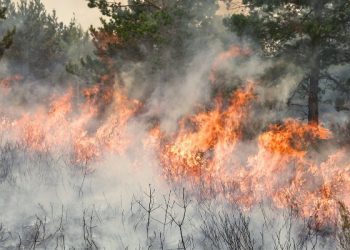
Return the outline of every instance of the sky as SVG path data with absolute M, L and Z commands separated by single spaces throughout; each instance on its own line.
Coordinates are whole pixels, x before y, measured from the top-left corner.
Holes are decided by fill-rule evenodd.
M 98 9 L 92 9 L 87 6 L 87 0 L 42 0 L 46 7 L 50 11 L 55 9 L 60 20 L 66 23 L 68 23 L 74 15 L 83 28 L 87 29 L 91 25 L 97 26 L 100 22 L 99 20 L 100 14 Z
M 84 29 L 86 29 L 91 25 L 97 26 L 100 22 L 99 20 L 100 14 L 98 9 L 92 9 L 87 6 L 88 1 L 84 0 L 41 0 L 44 4 L 49 12 L 55 9 L 59 20 L 65 23 L 69 23 L 69 22 L 74 16 Z M 14 1 L 19 3 L 19 0 Z
M 42 0 L 48 11 L 50 12 L 55 9 L 60 21 L 62 21 L 67 24 L 74 16 L 84 29 L 87 29 L 90 25 L 97 26 L 101 23 L 99 19 L 101 15 L 97 8 L 92 9 L 87 6 L 87 0 Z M 219 14 L 227 14 L 222 5 Z M 236 2 L 240 2 L 237 0 L 233 1 Z M 20 0 L 16 0 L 17 2 Z M 120 1 L 123 2 L 123 0 Z

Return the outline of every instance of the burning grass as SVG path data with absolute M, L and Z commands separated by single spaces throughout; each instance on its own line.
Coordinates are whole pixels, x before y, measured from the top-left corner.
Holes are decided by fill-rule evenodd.
M 309 125 L 296 120 L 288 119 L 280 124 L 272 124 L 253 141 L 255 150 L 243 156 L 243 161 L 235 155 L 241 155 L 239 145 L 244 144 L 243 136 L 244 128 L 249 123 L 251 106 L 255 100 L 254 85 L 249 84 L 244 88 L 236 90 L 228 102 L 218 97 L 212 107 L 181 119 L 177 131 L 171 135 L 154 127 L 143 139 L 144 152 L 153 152 L 157 157 L 163 173 L 163 177 L 171 183 L 190 181 L 192 185 L 200 187 L 202 196 L 207 199 L 223 195 L 228 200 L 240 205 L 245 209 L 250 209 L 265 201 L 269 201 L 277 208 L 284 208 L 292 207 L 294 211 L 304 218 L 314 218 L 315 227 L 320 228 L 337 223 L 339 202 L 349 209 L 350 201 L 347 196 L 350 190 L 350 166 L 346 151 L 339 150 L 331 155 L 324 161 L 320 161 L 314 151 L 314 145 L 331 137 L 331 132 L 322 126 Z M 85 103 L 79 105 L 79 111 L 73 108 L 73 92 L 70 88 L 65 95 L 54 98 L 48 108 L 41 108 L 29 113 L 24 113 L 18 117 L 4 116 L 1 131 L 13 140 L 21 143 L 31 150 L 38 152 L 65 152 L 70 155 L 72 163 L 78 165 L 87 165 L 102 158 L 106 152 L 119 155 L 126 153 L 137 138 L 133 138 L 128 131 L 128 124 L 142 105 L 137 101 L 128 99 L 122 90 L 116 90 L 111 94 L 113 98 L 106 117 L 101 121 L 96 122 L 97 111 L 91 98 L 87 98 Z
M 218 96 L 213 103 L 193 114 L 182 117 L 175 132 L 162 131 L 161 126 L 155 126 L 140 137 L 134 135 L 128 130 L 132 123 L 143 124 L 147 123 L 138 113 L 143 106 L 140 101 L 129 98 L 123 89 L 103 89 L 98 85 L 83 90 L 84 102 L 80 103 L 74 102 L 76 93 L 70 88 L 62 95 L 54 96 L 48 107 L 42 106 L 31 111 L 21 110 L 15 115 L 6 112 L 5 107 L 1 107 L 1 125 L 0 130 L 5 142 L 18 143 L 31 152 L 52 155 L 64 155 L 69 158 L 69 165 L 91 167 L 97 162 L 102 162 L 106 155 L 127 155 L 133 152 L 133 164 L 136 170 L 145 163 L 139 160 L 143 155 L 154 155 L 156 159 L 155 166 L 161 169 L 159 177 L 172 186 L 192 186 L 189 192 L 195 197 L 206 201 L 222 199 L 248 213 L 266 202 L 274 209 L 281 211 L 289 211 L 302 220 L 308 220 L 308 228 L 318 232 L 330 230 L 333 234 L 344 219 L 344 214 L 350 207 L 350 161 L 346 150 L 338 147 L 325 157 L 318 151 L 320 142 L 326 142 L 332 138 L 332 132 L 321 125 L 317 126 L 308 124 L 298 120 L 289 118 L 279 123 L 268 124 L 263 131 L 254 131 L 259 135 L 246 141 L 245 132 L 255 118 L 252 114 L 257 97 L 254 84 L 250 82 L 235 90 L 228 99 Z M 210 217 L 221 224 L 204 224 L 204 229 L 208 235 L 213 230 L 231 230 L 228 235 L 220 235 L 228 241 L 231 234 L 241 234 L 234 228 L 222 228 L 225 226 L 242 228 L 245 232 L 249 231 L 248 222 L 243 213 L 233 221 L 226 215 L 217 215 Z M 215 68 L 220 61 L 235 56 L 249 53 L 232 48 L 228 52 L 218 57 Z M 7 90 L 0 94 L 5 98 L 12 89 L 7 81 L 0 85 Z M 245 234 L 243 239 L 249 248 L 254 244 L 250 236 Z M 182 230 L 183 221 L 174 218 L 168 217 Z M 188 244 L 181 234 L 183 249 Z M 10 170 L 6 168 L 2 175 L 9 175 Z M 102 116 L 100 107 L 102 99 L 104 108 Z M 43 220 L 38 220 L 39 228 L 44 224 Z M 244 145 L 249 145 L 250 150 L 244 151 Z M 134 149 L 135 145 L 141 145 L 142 149 Z M 218 242 L 211 243 L 221 246 Z M 209 235 L 213 242 L 213 235 Z

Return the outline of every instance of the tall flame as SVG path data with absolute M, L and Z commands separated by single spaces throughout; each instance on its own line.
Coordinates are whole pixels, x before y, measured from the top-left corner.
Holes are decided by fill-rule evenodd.
M 228 105 L 224 105 L 222 99 L 218 98 L 216 100 L 215 107 L 211 110 L 206 112 L 204 111 L 190 117 L 182 119 L 179 123 L 179 131 L 174 135 L 169 138 L 163 138 L 164 144 L 160 150 L 160 159 L 165 169 L 165 173 L 171 178 L 177 178 L 179 175 L 196 177 L 205 176 L 210 177 L 221 172 L 225 157 L 233 152 L 235 145 L 242 135 L 242 125 L 244 120 L 247 116 L 250 101 L 254 99 L 253 88 L 251 84 L 245 89 L 241 89 L 234 93 Z
M 268 201 L 277 208 L 285 208 L 290 207 L 299 215 L 310 219 L 315 227 L 319 229 L 329 224 L 336 223 L 337 219 L 339 201 L 350 208 L 350 200 L 346 195 L 350 190 L 350 160 L 347 160 L 345 151 L 336 152 L 323 162 L 313 156 L 313 148 L 323 140 L 327 140 L 332 137 L 331 132 L 324 127 L 311 125 L 292 119 L 287 119 L 282 123 L 269 126 L 267 130 L 259 135 L 255 142 L 256 148 L 255 153 L 249 153 L 245 155 L 246 159 L 242 161 L 237 155 L 241 156 L 238 145 L 242 140 L 244 125 L 249 115 L 250 107 L 255 98 L 252 84 L 245 88 L 236 90 L 228 105 L 224 105 L 221 99 L 217 99 L 213 109 L 183 118 L 179 123 L 179 129 L 175 134 L 168 136 L 157 128 L 152 130 L 150 136 L 159 140 L 158 155 L 166 178 L 176 182 L 190 179 L 191 183 L 201 189 L 201 195 L 215 196 L 223 195 L 229 200 L 247 209 L 263 202 Z
M 96 118 L 98 110 L 94 106 L 94 102 L 87 98 L 85 103 L 81 105 L 81 110 L 77 113 L 73 108 L 73 90 L 69 89 L 65 95 L 54 98 L 48 109 L 40 108 L 31 113 L 25 113 L 18 118 L 13 118 L 3 117 L 2 120 L 3 125 L 2 130 L 11 135 L 13 139 L 19 141 L 32 150 L 39 152 L 66 152 L 72 151 L 72 162 L 79 164 L 86 164 L 91 161 L 98 159 L 105 151 L 121 153 L 125 150 L 129 140 L 126 130 L 127 123 L 139 107 L 139 102 L 135 100 L 131 100 L 126 97 L 122 90 L 116 90 L 111 94 L 113 101 L 107 117 L 102 124 L 91 128 L 91 124 L 98 123 Z M 93 89 L 84 90 L 84 94 Z
M 246 209 L 267 201 L 277 208 L 291 207 L 296 214 L 305 218 L 311 218 L 314 228 L 321 228 L 332 223 L 336 223 L 339 203 L 350 209 L 350 161 L 345 150 L 334 151 L 327 159 L 318 158 L 317 147 L 321 141 L 329 140 L 332 136 L 331 132 L 322 126 L 310 125 L 294 119 L 287 119 L 277 124 L 270 125 L 254 139 L 245 140 L 245 130 L 251 121 L 251 109 L 257 97 L 254 93 L 255 85 L 249 82 L 245 87 L 237 89 L 228 100 L 217 96 L 213 105 L 203 109 L 198 113 L 186 116 L 179 120 L 177 131 L 169 134 L 157 127 L 150 130 L 147 138 L 142 141 L 145 149 L 156 154 L 162 168 L 163 176 L 170 182 L 189 181 L 199 189 L 204 198 L 222 196 Z M 21 143 L 34 152 L 67 153 L 74 164 L 86 165 L 101 158 L 105 152 L 122 155 L 139 138 L 132 137 L 128 131 L 129 122 L 134 117 L 141 106 L 139 101 L 128 98 L 123 89 L 115 89 L 111 86 L 102 90 L 101 84 L 82 90 L 86 101 L 81 104 L 74 101 L 75 92 L 71 88 L 63 95 L 54 97 L 48 106 L 14 116 L 0 109 L 0 133 L 11 140 Z M 233 47 L 219 56 L 213 66 L 213 73 L 221 61 L 239 55 L 244 55 L 250 52 Z M 253 145 L 247 153 L 241 149 L 244 144 Z M 0 88 L 10 89 L 8 82 L 0 82 Z M 102 99 L 104 107 L 102 116 L 100 105 Z

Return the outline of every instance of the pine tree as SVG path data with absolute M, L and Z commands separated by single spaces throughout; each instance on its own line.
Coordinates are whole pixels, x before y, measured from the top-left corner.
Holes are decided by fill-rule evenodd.
M 202 0 L 198 1 L 188 0 L 181 1 L 171 0 L 129 0 L 127 4 L 115 3 L 105 0 L 89 0 L 89 6 L 93 8 L 98 8 L 107 19 L 103 19 L 101 28 L 92 30 L 93 36 L 97 34 L 108 34 L 115 38 L 118 42 L 110 43 L 107 50 L 109 57 L 114 59 L 114 68 L 116 72 L 129 63 L 143 63 L 140 72 L 133 73 L 137 76 L 139 84 L 144 84 L 144 82 L 161 82 L 166 85 L 177 76 L 183 75 L 195 53 L 201 46 L 205 48 L 210 36 L 214 33 L 212 25 L 214 17 L 218 7 L 216 0 Z
M 225 20 L 225 24 L 231 31 L 235 32 L 240 36 L 246 36 L 251 37 L 258 41 L 265 55 L 271 58 L 286 58 L 288 61 L 305 69 L 305 80 L 308 90 L 308 120 L 310 124 L 318 124 L 319 120 L 319 101 L 320 83 L 323 79 L 331 81 L 339 87 L 349 89 L 345 82 L 341 82 L 330 75 L 328 71 L 331 66 L 346 64 L 350 62 L 350 2 L 347 0 L 244 0 L 243 3 L 249 10 L 249 14 L 235 14 Z

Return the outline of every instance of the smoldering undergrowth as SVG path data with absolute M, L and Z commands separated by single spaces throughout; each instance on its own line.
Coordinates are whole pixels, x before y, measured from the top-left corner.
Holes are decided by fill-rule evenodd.
M 113 135 L 120 133 L 131 134 L 131 145 L 124 153 L 115 155 L 105 144 L 97 161 L 74 161 L 71 142 L 61 145 L 59 149 L 45 148 L 33 150 L 28 143 L 24 143 L 21 134 L 3 132 L 0 150 L 0 187 L 2 198 L 0 205 L 0 247 L 10 249 L 265 249 L 333 249 L 337 247 L 346 249 L 349 244 L 348 229 L 348 211 L 340 206 L 341 215 L 338 227 L 316 225 L 318 213 L 307 217 L 300 216 L 299 208 L 290 204 L 282 209 L 272 205 L 272 199 L 263 199 L 251 209 L 236 203 L 230 196 L 237 194 L 240 199 L 253 199 L 253 192 L 246 192 L 243 198 L 238 188 L 241 175 L 230 182 L 221 182 L 210 176 L 213 186 L 197 182 L 189 176 L 175 180 L 167 179 L 157 150 L 146 151 L 142 146 L 145 135 L 154 124 L 171 136 L 163 138 L 165 142 L 176 137 L 182 117 L 215 110 L 214 98 L 218 94 L 224 100 L 219 112 L 230 106 L 227 100 L 234 91 L 253 82 L 256 86 L 256 99 L 243 125 L 244 135 L 240 137 L 235 156 L 229 155 L 226 161 L 240 164 L 242 173 L 251 169 L 247 155 L 253 155 L 259 152 L 257 140 L 259 134 L 269 131 L 269 125 L 274 124 L 275 132 L 283 131 L 283 121 L 286 117 L 298 116 L 305 111 L 305 106 L 288 105 L 290 94 L 294 95 L 303 70 L 284 62 L 273 62 L 250 54 L 249 48 L 254 46 L 222 32 L 222 25 L 216 24 L 225 43 L 214 37 L 209 48 L 196 48 L 197 42 L 189 45 L 192 57 L 186 60 L 189 64 L 179 72 L 167 62 L 167 69 L 172 72 L 171 77 L 159 77 L 145 73 L 149 68 L 148 62 L 125 62 L 117 72 L 111 72 L 114 79 L 111 90 L 119 90 L 117 74 L 123 78 L 127 96 L 141 97 L 141 107 L 127 123 L 128 128 L 120 132 L 114 126 L 95 142 L 84 140 L 82 144 L 87 152 L 96 145 L 100 145 L 101 138 L 115 142 L 121 138 Z M 53 91 L 59 96 L 67 92 L 67 85 L 53 87 L 47 81 L 61 79 L 73 81 L 73 112 L 68 115 L 68 119 L 57 119 L 45 129 L 50 133 L 57 127 L 63 127 L 63 132 L 75 127 L 75 118 L 79 116 L 81 105 L 86 103 L 94 104 L 105 97 L 92 85 L 92 94 L 88 96 L 81 94 L 82 80 L 65 76 L 61 78 L 63 64 L 60 60 L 57 65 L 45 70 L 48 75 L 47 79 L 36 79 L 26 65 L 22 65 L 27 81 L 10 84 L 9 94 L 0 97 L 1 113 L 9 113 L 16 118 L 29 114 L 27 122 L 36 121 L 37 115 L 55 112 L 48 104 L 52 99 Z M 117 125 L 121 118 L 107 119 L 118 111 L 107 105 L 102 115 L 93 117 L 79 138 L 90 139 L 106 121 Z M 207 168 L 207 162 L 214 159 L 215 147 L 219 153 L 221 148 L 210 145 L 208 152 L 196 149 L 194 163 L 199 158 Z M 265 74 L 282 63 L 289 73 L 270 84 Z M 294 158 L 287 171 L 278 177 L 276 190 L 289 181 L 298 165 Z M 333 149 L 314 147 L 307 158 L 325 159 Z M 263 167 L 274 167 L 285 160 L 279 153 L 258 164 Z M 45 137 L 39 133 L 35 145 L 45 145 Z M 195 124 L 189 120 L 189 132 L 196 134 Z M 288 138 L 287 142 L 298 148 L 298 140 Z M 7 70 L 13 73 L 17 64 L 10 64 Z M 57 133 L 57 139 L 64 139 L 68 133 Z M 303 95 L 296 91 L 295 100 L 303 99 Z M 257 188 L 259 195 L 270 192 Z M 81 55 L 71 46 L 68 55 L 74 52 Z M 228 121 L 239 120 L 240 113 Z M 305 188 L 312 191 L 316 189 L 311 184 Z M 322 183 L 318 175 L 315 187 Z M 71 121 L 68 127 L 62 121 Z M 341 118 L 337 112 L 335 121 Z M 47 116 L 40 120 L 45 124 Z M 265 76 L 266 82 L 258 81 Z M 230 173 L 237 169 L 229 168 Z M 87 76 L 91 82 L 94 77 Z M 10 127 L 17 124 L 9 122 Z M 198 170 L 206 170 L 201 166 Z
M 187 185 L 173 187 L 159 178 L 157 172 L 151 174 L 149 168 L 139 168 L 136 173 L 132 168 L 131 159 L 112 156 L 102 162 L 96 164 L 94 172 L 86 174 L 82 168 L 67 163 L 63 156 L 58 157 L 48 154 L 36 154 L 18 144 L 2 144 L 1 149 L 1 170 L 6 169 L 7 174 L 2 176 L 0 187 L 2 193 L 0 239 L 1 247 L 9 249 L 81 249 L 226 249 L 330 249 L 338 246 L 343 249 L 348 244 L 347 229 L 348 212 L 343 208 L 342 230 L 335 234 L 326 235 L 324 231 L 315 230 L 308 219 L 302 219 L 291 210 L 278 210 L 265 203 L 252 210 L 246 212 L 238 206 L 229 202 L 223 197 L 218 197 L 214 200 L 210 199 L 198 199 L 192 195 L 191 187 Z
M 12 137 L 4 131 L 2 137 L 0 155 L 1 190 L 3 197 L 1 204 L 1 243 L 4 248 L 35 249 L 67 249 L 71 248 L 98 249 L 246 249 L 328 249 L 338 246 L 346 246 L 347 236 L 333 227 L 317 229 L 313 224 L 314 218 L 301 218 L 294 208 L 281 210 L 264 202 L 253 210 L 240 207 L 224 195 L 235 194 L 237 186 L 232 183 L 215 183 L 226 191 L 218 194 L 214 186 L 211 191 L 190 179 L 173 182 L 163 177 L 162 167 L 157 156 L 157 150 L 146 151 L 142 146 L 142 142 L 149 129 L 148 119 L 154 115 L 153 111 L 157 102 L 163 108 L 163 112 L 156 112 L 161 118 L 164 111 L 170 113 L 162 120 L 165 131 L 176 131 L 176 123 L 181 116 L 196 109 L 196 101 L 189 102 L 188 107 L 173 107 L 176 98 L 168 94 L 168 98 L 154 99 L 146 107 L 151 111 L 139 114 L 128 122 L 128 129 L 122 132 L 133 136 L 130 148 L 124 154 L 116 155 L 107 150 L 98 161 L 76 163 L 73 159 L 70 146 L 65 144 L 58 151 L 53 148 L 42 148 L 38 151 L 34 150 L 20 137 Z M 236 157 L 239 162 L 247 164 L 246 155 L 257 152 L 254 133 L 258 133 L 264 125 L 260 124 L 259 129 L 239 143 Z M 188 85 L 194 82 L 201 86 L 202 75 L 209 69 L 207 68 L 197 74 L 188 77 Z M 268 111 L 256 113 L 263 123 L 276 119 Z M 177 98 L 186 99 L 191 91 L 181 91 Z M 19 105 L 12 110 L 19 110 L 19 116 L 27 110 Z M 107 109 L 106 116 L 112 113 L 113 109 Z M 37 105 L 33 105 L 31 112 L 35 113 Z M 9 101 L 8 96 L 2 100 L 4 104 Z M 259 104 L 253 108 L 261 111 Z M 174 98 L 173 102 L 169 102 L 169 97 Z M 216 53 L 208 53 L 210 58 Z M 50 112 L 50 106 L 45 112 Z M 95 133 L 93 128 L 89 133 Z M 102 120 L 96 123 L 103 124 Z

